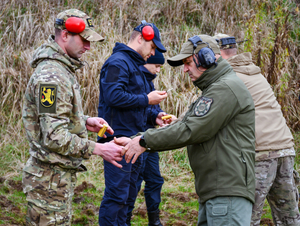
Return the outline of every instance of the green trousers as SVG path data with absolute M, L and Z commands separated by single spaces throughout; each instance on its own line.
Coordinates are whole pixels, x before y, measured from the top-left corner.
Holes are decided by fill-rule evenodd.
M 197 226 L 249 226 L 251 219 L 252 207 L 253 205 L 251 201 L 245 198 L 241 197 L 231 197 L 226 196 L 222 197 L 216 197 L 205 202 L 204 204 L 199 202 L 199 210 L 198 221 Z

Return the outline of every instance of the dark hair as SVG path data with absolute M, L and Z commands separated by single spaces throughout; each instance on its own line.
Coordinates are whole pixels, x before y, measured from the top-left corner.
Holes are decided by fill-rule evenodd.
M 58 28 L 55 28 L 55 36 L 57 37 L 61 35 L 62 30 Z
M 61 32 L 64 31 L 58 28 L 55 28 L 55 37 L 59 37 L 61 34 Z M 77 34 L 70 32 L 66 30 L 68 33 L 69 34 L 73 36 L 77 35 Z

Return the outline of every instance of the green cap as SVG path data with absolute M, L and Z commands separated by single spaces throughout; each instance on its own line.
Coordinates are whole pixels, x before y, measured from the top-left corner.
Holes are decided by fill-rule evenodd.
M 65 24 L 66 20 L 71 17 L 75 17 L 80 18 L 84 21 L 85 25 L 85 29 L 80 33 L 79 34 L 80 36 L 89 41 L 100 41 L 100 42 L 104 40 L 104 38 L 94 30 L 94 26 L 93 26 L 91 18 L 88 15 L 81 11 L 76 9 L 69 9 L 58 14 L 55 23 L 55 28 L 61 29 L 62 30 L 66 29 Z
M 188 41 L 184 43 L 179 54 L 171 58 L 167 59 L 167 62 L 172 66 L 179 66 L 183 64 L 183 60 L 193 55 L 194 54 L 193 45 L 191 41 Z M 195 49 L 195 53 L 198 53 L 202 48 L 207 47 L 209 46 L 213 51 L 216 54 L 220 54 L 220 50 L 217 42 L 214 38 L 208 35 L 197 35 L 202 39 L 203 43 L 197 45 L 197 48 Z

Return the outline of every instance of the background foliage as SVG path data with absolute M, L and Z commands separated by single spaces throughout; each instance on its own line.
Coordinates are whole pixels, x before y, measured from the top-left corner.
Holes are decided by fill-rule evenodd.
M 132 29 L 145 19 L 149 22 L 154 22 L 161 31 L 161 38 L 168 51 L 164 54 L 166 58 L 173 56 L 179 52 L 182 44 L 190 37 L 197 34 L 207 34 L 212 36 L 218 33 L 224 33 L 235 36 L 237 40 L 249 40 L 238 46 L 240 52 L 247 51 L 252 52 L 253 62 L 261 68 L 264 75 L 269 81 L 280 104 L 285 117 L 296 138 L 296 148 L 299 149 L 299 100 L 300 67 L 299 46 L 300 32 L 299 1 L 285 0 L 270 0 L 266 1 L 252 0 L 234 0 L 230 1 L 214 0 L 117 0 L 1 0 L 0 5 L 0 53 L 1 57 L 0 66 L 0 151 L 1 167 L 0 175 L 8 184 L 9 179 L 20 181 L 22 168 L 28 157 L 28 147 L 21 119 L 22 101 L 27 83 L 32 73 L 32 69 L 29 65 L 34 50 L 46 40 L 50 34 L 54 33 L 53 23 L 56 15 L 61 11 L 71 8 L 76 8 L 84 11 L 92 17 L 96 30 L 102 34 L 107 39 L 102 43 L 93 43 L 91 49 L 81 58 L 89 64 L 77 73 L 78 80 L 82 87 L 82 93 L 85 113 L 93 116 L 97 116 L 97 109 L 99 90 L 99 74 L 104 61 L 109 57 L 116 42 L 127 43 Z M 174 114 L 178 116 L 187 109 L 189 103 L 196 99 L 198 92 L 181 68 L 172 68 L 166 64 L 155 82 L 156 88 L 162 90 L 173 88 L 172 93 L 161 105 L 166 112 Z M 188 184 L 193 191 L 192 176 L 184 148 L 171 152 L 161 153 L 161 168 L 167 184 L 170 178 L 177 178 L 180 187 L 180 182 Z M 87 162 L 90 172 L 79 177 L 80 182 L 87 180 L 101 188 L 103 181 L 98 180 L 103 170 L 102 161 L 93 157 L 91 161 Z M 11 186 L 6 184 L 0 190 L 0 194 L 7 194 L 6 188 Z M 162 205 L 171 209 L 168 203 L 167 197 Z M 191 209 L 197 209 L 195 204 L 191 204 Z M 96 138 L 91 134 L 91 140 Z M 24 203 L 24 197 L 19 201 Z

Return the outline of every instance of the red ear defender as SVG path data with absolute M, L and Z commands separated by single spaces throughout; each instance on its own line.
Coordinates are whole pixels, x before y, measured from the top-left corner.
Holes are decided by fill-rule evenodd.
M 79 33 L 83 32 L 85 28 L 85 23 L 82 19 L 75 17 L 71 17 L 66 20 L 65 25 L 66 29 L 70 32 L 78 34 Z
M 143 27 L 142 30 L 142 34 L 143 38 L 147 41 L 151 41 L 154 37 L 154 31 L 152 27 L 148 25 L 147 25 Z

